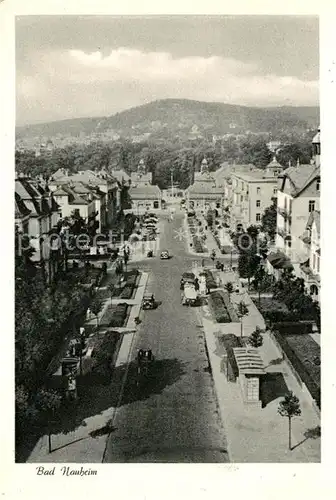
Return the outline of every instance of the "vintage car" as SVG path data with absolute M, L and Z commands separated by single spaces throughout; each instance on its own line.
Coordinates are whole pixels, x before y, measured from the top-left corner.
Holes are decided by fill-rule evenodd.
M 165 260 L 165 259 L 169 259 L 169 254 L 168 250 L 163 250 L 160 255 L 160 259 Z
M 182 277 L 180 283 L 182 287 L 183 285 L 184 287 L 185 283 L 190 283 L 194 284 L 196 280 L 196 277 L 194 273 L 190 272 L 186 272 L 182 274 Z
M 184 287 L 184 289 L 182 293 L 182 305 L 184 305 L 193 306 L 198 304 L 199 297 L 194 285 L 191 283 L 186 283 Z
M 142 303 L 142 308 L 145 310 L 154 309 L 156 305 L 154 295 L 152 294 L 146 294 L 148 295 L 144 295 Z

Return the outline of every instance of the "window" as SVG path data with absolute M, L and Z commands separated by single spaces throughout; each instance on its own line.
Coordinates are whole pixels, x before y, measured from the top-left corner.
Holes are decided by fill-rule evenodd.
M 316 256 L 314 252 L 313 257 L 313 271 L 315 269 L 316 265 Z
M 257 194 L 260 194 L 260 187 L 257 187 Z
M 310 200 L 309 202 L 309 206 L 308 209 L 309 213 L 315 210 L 315 202 L 314 200 Z
M 276 195 L 277 193 L 277 188 L 273 188 L 273 194 Z
M 317 256 L 317 272 L 320 273 L 320 258 L 321 257 Z
M 243 202 L 243 195 L 241 195 L 240 198 L 240 202 Z
M 316 189 L 319 193 L 320 189 L 320 179 L 317 179 L 316 184 Z
M 258 213 L 256 215 L 256 222 L 260 222 L 261 220 L 261 215 L 262 214 Z
M 256 200 L 256 207 L 260 207 L 261 201 L 260 200 Z

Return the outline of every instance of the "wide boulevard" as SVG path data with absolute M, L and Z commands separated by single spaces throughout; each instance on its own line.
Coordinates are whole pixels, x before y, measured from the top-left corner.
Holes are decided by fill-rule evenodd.
M 182 227 L 183 213 L 177 212 L 170 224 L 165 216 L 161 218 L 160 248 L 169 250 L 172 257 L 168 260 L 160 260 L 158 251 L 153 258 L 130 265 L 150 272 L 148 290 L 154 293 L 159 305 L 155 310 L 145 311 L 132 347 L 131 361 L 123 389 L 123 394 L 113 422 L 114 428 L 108 439 L 104 462 L 228 462 L 225 434 L 218 410 L 211 372 L 209 365 L 199 308 L 182 306 L 179 285 L 181 276 L 184 271 L 190 270 L 195 260 L 200 260 L 187 253 L 187 244 L 179 231 Z M 138 348 L 151 348 L 155 357 L 155 363 L 148 380 L 137 385 L 136 366 L 134 362 Z

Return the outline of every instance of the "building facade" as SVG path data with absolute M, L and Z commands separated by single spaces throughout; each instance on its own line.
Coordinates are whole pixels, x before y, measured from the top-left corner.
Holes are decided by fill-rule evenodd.
M 146 171 L 146 166 L 144 161 L 142 158 L 138 165 L 137 172 L 133 172 L 131 175 L 131 184 L 128 192 L 131 202 L 131 206 L 132 210 L 139 214 L 149 209 L 161 209 L 162 205 L 162 194 L 160 189 L 157 185 L 152 185 L 152 173 Z
M 217 184 L 214 174 L 215 173 L 209 172 L 207 160 L 204 158 L 201 165 L 201 171 L 195 173 L 194 183 L 192 184 L 185 190 L 184 195 L 186 202 L 187 210 L 194 210 L 205 211 L 209 209 L 214 209 L 221 211 L 223 207 L 224 189 L 223 187 Z
M 304 278 L 307 283 L 307 291 L 309 286 L 308 276 L 312 273 L 315 277 L 319 262 L 317 249 L 320 253 L 319 242 L 320 196 L 321 177 L 320 166 L 320 132 L 313 138 L 313 157 L 310 165 L 297 165 L 286 169 L 279 178 L 277 213 L 277 224 L 275 244 L 275 249 L 279 255 L 283 255 L 284 259 L 290 262 L 296 276 Z M 315 282 L 316 288 L 313 288 L 315 295 L 319 295 L 319 287 Z M 307 271 L 306 275 L 303 270 Z
M 253 166 L 244 166 L 240 168 L 237 166 L 231 177 L 231 181 L 230 190 L 228 187 L 228 202 L 230 209 L 230 227 L 232 231 L 236 231 L 238 227 L 246 228 L 251 225 L 260 225 L 262 220 L 262 216 L 266 208 L 272 205 L 272 199 L 277 197 L 278 175 L 282 173 L 283 168 L 274 158 L 271 163 L 267 166 L 265 170 L 258 169 Z
M 58 269 L 61 264 L 61 257 L 62 251 L 57 239 L 54 242 L 52 235 L 58 232 L 58 224 L 61 218 L 61 210 L 51 192 L 40 185 L 33 182 L 29 179 L 21 177 L 15 180 L 15 221 L 17 241 L 16 252 L 19 256 L 23 255 L 25 249 L 31 248 L 34 251 L 31 257 L 32 261 L 40 265 L 48 282 L 51 282 Z

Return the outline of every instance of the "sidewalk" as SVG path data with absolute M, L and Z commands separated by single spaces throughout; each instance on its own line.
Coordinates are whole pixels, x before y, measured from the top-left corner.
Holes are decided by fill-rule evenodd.
M 30 463 L 101 463 L 103 459 L 106 444 L 107 434 L 101 436 L 91 437 L 90 432 L 106 427 L 108 423 L 113 420 L 117 406 L 112 406 L 97 414 L 84 420 L 73 432 L 61 433 L 52 436 L 52 453 L 48 454 L 48 436 L 45 435 L 40 438 L 26 462 Z M 145 291 L 148 277 L 148 273 L 142 273 L 135 299 L 139 303 L 132 307 L 132 311 L 127 324 L 127 328 L 115 328 L 116 331 L 120 331 L 124 333 L 116 358 L 115 367 L 120 367 L 127 366 L 133 343 L 136 336 L 136 326 L 134 322 L 134 318 L 139 315 L 143 295 Z M 106 308 L 110 303 L 110 299 L 106 299 L 103 310 L 98 317 L 101 318 Z M 131 303 L 136 304 L 134 299 Z
M 227 436 L 230 461 L 238 463 L 280 462 L 284 463 L 295 462 L 320 462 L 320 438 L 306 438 L 304 434 L 308 429 L 314 429 L 320 425 L 320 418 L 312 406 L 310 398 L 301 388 L 286 362 L 282 359 L 282 355 L 267 332 L 263 334 L 263 345 L 258 349 L 266 370 L 269 376 L 265 378 L 264 393 L 264 408 L 253 408 L 243 403 L 239 382 L 228 382 L 224 373 L 222 362 L 223 351 L 218 341 L 218 336 L 228 333 L 237 333 L 233 327 L 238 325 L 232 323 L 220 324 L 214 322 L 208 306 L 203 306 L 200 313 L 205 333 L 206 341 L 219 405 L 223 423 Z M 302 415 L 292 419 L 292 451 L 288 451 L 288 420 L 278 414 L 278 406 L 283 397 L 290 390 L 299 397 Z M 232 293 L 232 303 L 243 299 L 249 309 L 249 314 L 243 320 L 243 326 L 244 336 L 248 336 L 257 326 L 264 328 L 263 318 L 245 291 L 242 299 L 241 296 L 234 298 Z M 220 273 L 222 281 L 234 281 L 232 273 Z

